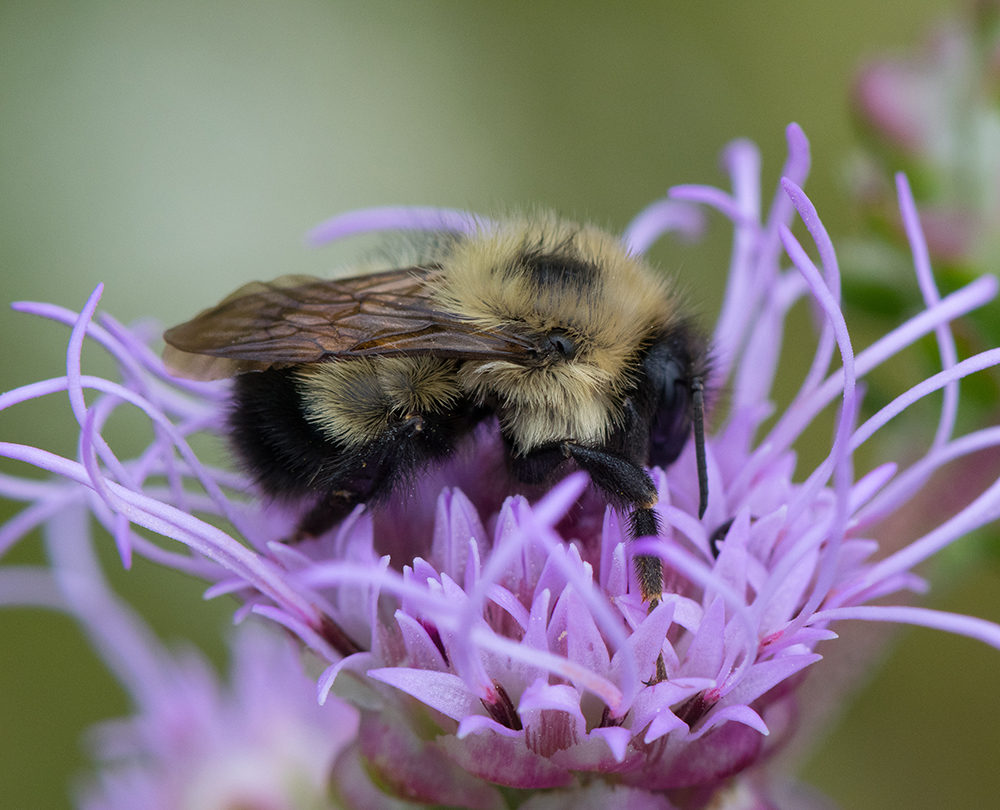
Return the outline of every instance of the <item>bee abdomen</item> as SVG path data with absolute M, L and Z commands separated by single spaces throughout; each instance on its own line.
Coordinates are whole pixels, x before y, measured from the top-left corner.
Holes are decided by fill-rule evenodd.
M 398 483 L 435 461 L 445 458 L 462 438 L 487 414 L 464 398 L 428 400 L 422 410 L 407 402 L 393 401 L 377 379 L 369 378 L 341 403 L 343 408 L 326 414 L 325 420 L 315 415 L 323 406 L 316 401 L 316 390 L 306 382 L 311 373 L 305 366 L 244 374 L 235 379 L 233 408 L 230 416 L 231 438 L 236 453 L 265 494 L 278 498 L 336 497 L 344 511 L 363 501 L 376 501 L 388 495 Z M 350 424 L 337 426 L 338 421 L 350 420 Z
M 266 371 L 243 374 L 234 379 L 233 403 L 229 418 L 231 442 L 235 453 L 247 471 L 266 494 L 275 497 L 296 496 L 320 488 L 319 481 L 328 477 L 340 449 L 305 419 L 292 369 L 272 369 Z

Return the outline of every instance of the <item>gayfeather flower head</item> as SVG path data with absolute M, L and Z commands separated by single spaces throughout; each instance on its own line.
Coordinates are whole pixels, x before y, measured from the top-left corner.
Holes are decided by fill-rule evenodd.
M 658 493 L 659 536 L 629 543 L 620 513 L 607 507 L 582 473 L 571 474 L 534 503 L 498 490 L 502 455 L 495 427 L 485 424 L 473 443 L 378 513 L 359 508 L 332 533 L 295 546 L 280 543 L 298 519 L 290 509 L 246 498 L 249 486 L 241 476 L 202 465 L 187 443 L 193 433 L 223 429 L 227 384 L 173 380 L 145 344 L 150 337 L 94 315 L 99 291 L 79 315 L 41 304 L 18 308 L 73 325 L 66 375 L 0 397 L 3 408 L 43 394 L 67 390 L 81 428 L 80 457 L 74 461 L 19 445 L 0 444 L 0 452 L 58 473 L 71 483 L 0 480 L 0 491 L 30 503 L 0 534 L 0 549 L 70 505 L 85 503 L 111 532 L 126 563 L 135 552 L 211 581 L 209 595 L 235 593 L 249 611 L 283 625 L 328 666 L 317 682 L 321 701 L 333 694 L 358 708 L 357 756 L 388 798 L 475 808 L 505 807 L 510 788 L 534 791 L 523 807 L 556 807 L 584 797 L 608 807 L 768 806 L 748 774 L 795 731 L 796 688 L 840 619 L 911 622 L 963 633 L 1000 647 L 1000 628 L 977 619 L 870 602 L 924 586 L 913 566 L 1000 513 L 1000 482 L 931 532 L 889 555 L 880 555 L 876 526 L 909 500 L 934 471 L 953 459 L 1000 443 L 1000 428 L 952 438 L 959 379 L 1000 361 L 1000 349 L 959 361 L 947 324 L 996 295 L 996 279 L 984 277 L 942 299 L 935 287 L 906 179 L 899 178 L 900 204 L 926 309 L 857 354 L 838 303 L 840 283 L 833 247 L 802 187 L 809 167 L 808 145 L 799 128 L 791 126 L 788 164 L 770 212 L 762 217 L 758 155 L 753 145 L 737 141 L 724 153 L 733 191 L 683 186 L 639 216 L 622 238 L 631 251 L 642 252 L 665 230 L 695 228 L 699 204 L 720 210 L 734 225 L 734 246 L 728 291 L 714 335 L 711 389 L 728 392 L 728 412 L 715 414 L 707 448 L 710 501 L 703 519 L 698 518 L 698 480 L 692 443 L 668 470 L 651 470 Z M 944 391 L 941 421 L 925 455 L 903 471 L 892 461 L 855 476 L 854 451 L 909 404 L 935 391 Z M 860 423 L 863 376 L 928 333 L 938 340 L 943 369 Z M 803 297 L 812 301 L 818 327 L 816 357 L 794 400 L 766 431 L 786 314 Z M 455 213 L 388 209 L 331 221 L 316 231 L 318 241 L 365 229 L 471 227 L 471 218 Z M 112 411 L 125 402 L 149 414 L 157 437 L 142 457 L 118 460 L 99 432 Z M 794 442 L 832 402 L 839 407 L 833 446 L 816 469 L 797 475 Z M 105 346 L 123 366 L 122 384 L 81 375 L 78 352 L 85 335 Z M 664 593 L 653 610 L 639 597 L 631 557 L 656 555 L 664 562 Z M 795 214 L 803 220 L 820 260 L 818 268 L 789 229 Z M 153 540 L 137 526 L 185 544 L 188 554 Z M 216 527 L 220 517 L 232 524 L 231 534 Z

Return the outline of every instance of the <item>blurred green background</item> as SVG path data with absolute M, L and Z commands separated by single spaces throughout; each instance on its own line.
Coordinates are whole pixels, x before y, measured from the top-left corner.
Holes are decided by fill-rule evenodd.
M 122 320 L 151 315 L 171 325 L 250 280 L 290 273 L 322 274 L 351 258 L 351 246 L 306 251 L 300 237 L 311 225 L 346 209 L 385 204 L 440 205 L 478 210 L 540 203 L 617 230 L 671 184 L 726 181 L 716 166 L 719 150 L 733 137 L 753 138 L 763 150 L 766 197 L 785 156 L 784 126 L 797 120 L 811 139 L 815 168 L 806 187 L 835 238 L 854 229 L 844 185 L 845 164 L 855 139 L 848 110 L 849 81 L 863 57 L 910 48 L 952 5 L 941 0 L 782 2 L 755 0 L 609 3 L 197 2 L 25 2 L 0 3 L 0 300 L 41 299 L 78 309 L 98 282 L 108 285 L 101 306 Z M 805 762 L 803 776 L 846 808 L 994 807 L 1000 791 L 1000 700 L 997 696 L 1000 651 L 924 630 L 901 634 L 891 657 Z M 68 808 L 71 782 L 89 767 L 83 732 L 91 723 L 128 712 L 127 699 L 69 620 L 24 609 L 0 612 L 0 806 L 15 808 Z M 197 584 L 139 561 L 126 576 L 108 554 L 114 581 L 167 640 L 193 639 L 220 661 L 219 640 L 229 624 L 231 604 L 202 602 Z M 0 390 L 60 373 L 67 330 L 0 310 Z M 709 323 L 718 309 L 730 245 L 727 227 L 716 221 L 702 246 L 658 246 L 655 258 L 679 274 Z M 73 420 L 61 398 L 0 413 L 0 438 L 73 454 Z M 933 605 L 1000 620 L 1000 577 L 994 566 L 954 571 Z M 11 553 L 10 561 L 40 561 L 40 543 L 34 537 Z M 143 441 L 123 429 L 119 447 Z M 108 371 L 95 352 L 88 368 Z M 0 518 L 13 514 L 14 505 L 0 503 Z

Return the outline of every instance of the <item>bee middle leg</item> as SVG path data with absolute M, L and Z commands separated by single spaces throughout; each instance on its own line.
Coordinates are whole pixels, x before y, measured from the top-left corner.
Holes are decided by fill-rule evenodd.
M 563 446 L 580 467 L 589 473 L 593 482 L 607 494 L 612 503 L 620 507 L 630 507 L 629 520 L 630 535 L 632 539 L 648 536 L 656 536 L 660 530 L 654 509 L 658 496 L 652 480 L 643 468 L 635 463 L 608 452 L 587 447 L 571 442 L 563 442 Z M 650 611 L 659 603 L 662 591 L 662 563 L 657 556 L 637 555 L 634 560 L 642 600 L 650 603 Z
M 631 539 L 658 534 L 658 523 L 653 507 L 657 503 L 658 496 L 652 480 L 642 467 L 628 459 L 608 451 L 587 447 L 571 441 L 563 441 L 537 448 L 528 454 L 512 458 L 514 475 L 526 483 L 538 483 L 554 473 L 562 463 L 571 458 L 584 470 L 590 474 L 592 482 L 605 493 L 611 503 L 620 508 L 629 508 L 629 532 Z M 648 609 L 651 613 L 661 601 L 663 584 L 662 564 L 658 556 L 636 555 L 634 561 L 641 598 L 650 605 Z M 668 675 L 662 652 L 657 657 L 655 670 L 646 685 L 652 685 L 668 680 Z
M 657 536 L 659 527 L 653 507 L 659 498 L 652 480 L 642 467 L 628 460 L 609 452 L 586 447 L 572 442 L 562 442 L 566 450 L 579 466 L 590 474 L 592 481 L 608 495 L 610 500 L 618 505 L 631 506 L 630 519 L 630 534 L 632 539 L 645 536 Z M 637 555 L 633 558 L 642 601 L 649 603 L 648 612 L 652 612 L 661 601 L 663 585 L 662 561 L 656 556 Z M 657 657 L 654 673 L 647 686 L 669 680 L 662 652 Z
M 604 492 L 614 506 L 629 510 L 629 534 L 632 539 L 658 535 L 659 525 L 653 508 L 658 498 L 655 487 L 650 477 L 640 465 L 608 451 L 587 447 L 571 441 L 561 441 L 539 447 L 526 454 L 512 458 L 512 471 L 517 479 L 526 484 L 540 483 L 551 477 L 558 467 L 568 459 L 573 459 L 579 467 L 589 473 L 594 484 Z M 645 555 L 635 556 L 635 564 L 641 596 L 653 608 L 659 603 L 662 591 L 662 565 L 659 558 Z
M 427 464 L 444 457 L 453 450 L 458 439 L 469 430 L 469 421 L 437 415 L 408 414 L 388 421 L 379 436 L 358 447 L 342 448 L 330 456 L 326 473 L 327 489 L 299 524 L 297 539 L 320 536 L 345 518 L 360 503 L 379 504 L 389 497 L 399 483 L 406 480 Z

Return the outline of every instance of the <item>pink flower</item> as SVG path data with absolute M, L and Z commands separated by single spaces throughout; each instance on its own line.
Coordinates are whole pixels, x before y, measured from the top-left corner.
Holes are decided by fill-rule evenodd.
M 0 492 L 29 503 L 0 533 L 0 549 L 71 507 L 84 503 L 113 534 L 125 564 L 135 552 L 209 580 L 209 594 L 234 593 L 243 600 L 240 617 L 252 611 L 284 626 L 328 666 L 318 682 L 321 701 L 332 692 L 359 710 L 358 755 L 389 797 L 475 808 L 505 807 L 501 787 L 538 791 L 524 807 L 562 807 L 585 797 L 606 807 L 700 807 L 713 798 L 730 806 L 765 807 L 768 787 L 755 784 L 752 767 L 794 732 L 796 688 L 838 619 L 908 622 L 970 635 L 1000 648 L 1000 627 L 971 617 L 871 603 L 876 598 L 925 587 L 913 567 L 999 513 L 1000 481 L 939 527 L 892 554 L 880 556 L 876 524 L 905 506 L 931 474 L 951 460 L 1000 443 L 998 427 L 952 438 L 960 378 L 1000 362 L 999 349 L 958 361 L 948 324 L 996 295 L 997 280 L 985 276 L 946 297 L 938 296 L 906 180 L 898 179 L 899 200 L 926 309 L 856 355 L 839 306 L 839 274 L 832 244 L 801 186 L 809 169 L 808 143 L 795 125 L 788 129 L 789 155 L 772 209 L 762 218 L 758 152 L 748 142 L 735 142 L 724 153 L 733 191 L 688 185 L 639 215 L 622 239 L 640 253 L 665 231 L 698 226 L 697 203 L 717 209 L 734 223 L 734 244 L 728 291 L 714 335 L 713 388 L 728 391 L 728 412 L 716 414 L 707 446 L 711 499 L 700 521 L 693 446 L 666 471 L 654 470 L 662 535 L 633 544 L 582 474 L 570 475 L 534 504 L 498 490 L 496 435 L 487 425 L 475 449 L 422 478 L 407 495 L 377 515 L 359 509 L 333 533 L 294 547 L 278 542 L 296 522 L 290 511 L 245 497 L 249 486 L 239 475 L 202 465 L 190 450 L 188 436 L 222 427 L 227 386 L 171 379 L 147 345 L 153 333 L 125 329 L 106 315 L 94 321 L 99 289 L 79 315 L 38 303 L 17 308 L 73 325 L 66 375 L 7 393 L 0 407 L 67 390 L 81 427 L 80 459 L 73 461 L 33 448 L 3 443 L 0 452 L 63 476 L 43 484 L 0 478 Z M 902 471 L 891 460 L 855 477 L 853 452 L 909 404 L 939 389 L 945 396 L 937 431 L 923 458 Z M 861 378 L 924 335 L 935 334 L 944 368 L 858 425 Z M 815 359 L 791 405 L 766 430 L 786 313 L 802 297 L 810 297 L 819 327 Z M 468 226 L 470 217 L 453 212 L 389 209 L 334 219 L 316 231 L 319 242 L 360 230 Z M 126 403 L 147 412 L 157 435 L 145 454 L 126 462 L 116 458 L 99 433 L 110 412 Z M 826 406 L 840 404 L 836 433 L 828 456 L 809 474 L 795 478 L 795 440 Z M 665 566 L 664 599 L 651 613 L 638 596 L 629 557 L 635 553 L 660 556 Z M 79 356 L 85 335 L 105 346 L 122 366 L 122 384 L 81 375 Z M 789 229 L 795 214 L 805 223 L 823 268 L 819 270 Z M 181 542 L 188 551 L 153 543 L 132 530 L 134 524 Z M 215 528 L 206 517 L 228 519 L 232 532 Z M 653 682 L 660 656 L 668 680 Z M 88 406 L 83 389 L 99 392 Z
M 90 731 L 90 741 L 102 768 L 79 792 L 79 806 L 88 810 L 162 810 L 246 807 L 288 810 L 343 807 L 337 796 L 373 793 L 375 789 L 361 777 L 355 747 L 360 715 L 355 707 L 335 698 L 317 706 L 314 681 L 305 674 L 295 643 L 253 621 L 244 624 L 233 639 L 230 685 L 221 685 L 211 667 L 192 650 L 180 655 L 169 653 L 139 616 L 109 590 L 93 547 L 88 514 L 81 503 L 68 503 L 45 522 L 45 542 L 51 568 L 7 565 L 0 569 L 0 589 L 8 601 L 60 610 L 75 618 L 129 694 L 136 711 L 132 717 L 103 723 Z M 340 791 L 331 794 L 332 772 L 342 773 Z
M 996 102 L 998 86 L 998 41 L 993 4 L 974 4 L 963 17 L 936 26 L 919 49 L 904 55 L 895 54 L 870 60 L 857 77 L 853 93 L 854 109 L 873 147 L 855 162 L 856 195 L 863 210 L 899 226 L 891 200 L 888 166 L 902 167 L 912 174 L 918 193 L 921 222 L 933 257 L 940 263 L 956 266 L 992 267 L 996 266 L 996 234 L 1000 217 L 1000 203 L 996 191 L 1000 170 L 1000 113 Z

